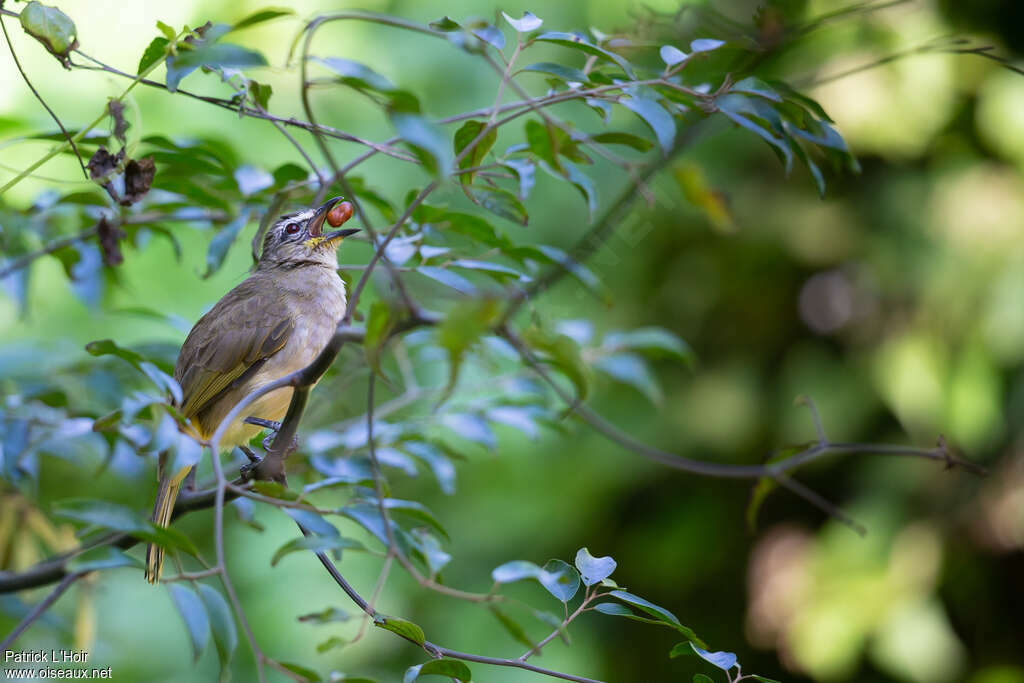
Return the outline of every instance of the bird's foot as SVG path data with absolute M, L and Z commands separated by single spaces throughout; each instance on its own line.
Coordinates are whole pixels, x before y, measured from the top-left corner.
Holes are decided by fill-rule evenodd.
M 250 462 L 240 467 L 240 475 L 246 480 L 274 480 L 286 486 L 286 481 L 283 460 L 298 448 L 298 438 L 293 436 L 288 446 L 280 450 L 272 449 L 282 423 L 253 416 L 244 418 L 245 423 L 256 425 L 272 431 L 262 441 L 262 446 L 268 455 L 261 459 L 247 446 L 241 447 Z
M 266 436 L 262 441 L 262 448 L 269 453 L 272 447 L 277 434 L 281 427 L 281 422 L 269 420 L 252 416 L 243 419 L 245 423 L 256 425 L 270 430 L 271 433 Z M 287 447 L 283 449 L 281 457 L 285 458 L 298 448 L 298 439 L 294 435 Z

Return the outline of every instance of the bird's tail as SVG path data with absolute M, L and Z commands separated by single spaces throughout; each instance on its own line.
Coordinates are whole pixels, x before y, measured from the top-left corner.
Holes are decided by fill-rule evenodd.
M 170 523 L 175 504 L 183 481 L 194 467 L 188 466 L 182 468 L 168 477 L 160 466 L 160 470 L 158 490 L 151 521 L 156 525 L 162 527 L 168 527 Z M 150 543 L 147 547 L 145 576 L 147 581 L 154 584 L 159 582 L 164 558 L 164 548 Z M 161 461 L 166 457 L 166 453 L 161 453 Z

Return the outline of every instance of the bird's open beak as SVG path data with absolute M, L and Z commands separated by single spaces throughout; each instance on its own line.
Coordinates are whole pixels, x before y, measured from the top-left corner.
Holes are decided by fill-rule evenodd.
M 319 237 L 323 236 L 323 225 L 329 212 L 338 202 L 342 201 L 343 197 L 336 197 L 329 200 L 318 208 L 309 222 L 308 227 L 309 234 L 313 237 Z
M 361 230 L 358 228 L 340 229 L 324 233 L 323 228 L 325 222 L 328 214 L 333 207 L 344 199 L 341 197 L 336 197 L 329 200 L 317 209 L 310 221 L 308 227 L 309 232 L 312 237 L 308 242 L 315 243 L 310 246 L 318 246 L 335 240 L 339 240 L 356 233 Z

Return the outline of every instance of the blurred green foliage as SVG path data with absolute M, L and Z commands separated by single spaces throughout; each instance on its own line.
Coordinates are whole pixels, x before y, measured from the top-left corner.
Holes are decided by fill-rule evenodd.
M 595 409 L 637 438 L 682 455 L 715 462 L 758 463 L 778 448 L 813 440 L 814 428 L 795 396 L 812 396 L 832 440 L 930 445 L 940 433 L 991 471 L 984 479 L 922 461 L 882 456 L 827 458 L 801 470 L 798 477 L 869 528 L 864 539 L 794 496 L 776 490 L 763 502 L 756 531 L 748 532 L 744 513 L 754 483 L 694 477 L 644 461 L 563 415 L 499 339 L 454 367 L 496 312 L 487 304 L 387 347 L 347 348 L 312 397 L 300 454 L 288 462 L 294 490 L 334 475 L 344 484 L 368 482 L 363 414 L 369 364 L 382 372 L 376 430 L 393 440 L 378 449 L 395 497 L 424 504 L 447 532 L 412 538 L 429 570 L 443 564 L 445 585 L 487 592 L 493 569 L 511 560 L 571 560 L 580 546 L 617 560 L 614 581 L 676 614 L 713 649 L 735 651 L 745 670 L 782 680 L 1010 683 L 1023 680 L 1024 478 L 1017 425 L 1024 412 L 1024 235 L 1024 78 L 988 59 L 933 49 L 858 71 L 887 57 L 972 31 L 1018 62 L 1023 33 L 1016 3 L 905 2 L 824 18 L 844 5 L 828 2 L 733 2 L 648 9 L 595 0 L 543 8 L 502 5 L 512 17 L 532 8 L 548 30 L 627 27 L 654 46 L 713 36 L 744 47 L 735 69 L 757 73 L 748 89 L 781 80 L 820 102 L 859 160 L 860 175 L 824 171 L 825 199 L 818 199 L 814 167 L 796 162 L 787 178 L 785 146 L 715 117 L 667 172 L 662 172 L 583 270 L 524 307 L 532 346 L 547 352 Z M 0 306 L 0 374 L 4 454 L 16 451 L 23 417 L 58 424 L 23 477 L 5 460 L 6 489 L 0 507 L 3 569 L 21 569 L 75 543 L 65 501 L 85 496 L 145 512 L 153 498 L 154 461 L 134 452 L 130 410 L 148 416 L 145 393 L 156 394 L 192 321 L 242 277 L 251 260 L 248 243 L 273 192 L 307 176 L 296 150 L 267 123 L 154 89 L 135 88 L 125 100 L 128 156 L 156 159 L 156 188 L 186 196 L 156 198 L 179 222 L 123 224 L 123 264 L 103 265 L 110 252 L 76 241 L 5 280 Z M 451 243 L 464 268 L 410 240 L 393 245 L 427 267 L 408 279 L 415 295 L 446 307 L 459 293 L 515 281 L 527 258 L 543 265 L 559 261 L 624 184 L 622 170 L 598 162 L 581 181 L 572 143 L 538 124 L 514 125 L 490 143 L 499 151 L 521 140 L 553 173 L 508 164 L 509 190 L 487 196 L 502 227 L 529 211 L 529 226 L 497 231 L 477 254 L 457 251 L 480 241 L 478 210 L 452 182 L 413 217 L 472 237 Z M 322 673 L 333 670 L 390 681 L 425 658 L 413 647 L 376 629 L 349 647 L 360 626 L 354 610 L 309 552 L 288 552 L 296 527 L 283 512 L 257 504 L 228 509 L 228 565 L 257 639 L 269 655 Z M 493 104 L 495 76 L 442 41 L 345 21 L 324 27 L 317 50 L 338 77 L 392 103 L 389 122 L 375 103 L 344 87 L 314 91 L 321 122 L 373 141 L 401 133 L 415 155 L 441 170 L 461 148 L 433 148 L 402 92 L 413 90 L 431 119 Z M 153 590 L 133 566 L 84 579 L 17 643 L 19 648 L 84 647 L 119 680 L 215 680 L 220 641 L 191 661 L 195 637 L 174 606 L 215 602 L 206 592 Z M 669 657 L 679 633 L 620 619 L 608 608 L 573 622 L 571 648 L 553 640 L 538 664 L 612 681 L 672 681 L 722 673 L 694 656 Z M 91 226 L 97 195 L 71 155 L 61 155 L 3 196 L 0 239 L 6 260 Z M 159 36 L 153 26 L 238 20 L 261 7 L 255 3 L 106 7 L 67 2 L 83 50 L 130 72 Z M 251 26 L 223 38 L 237 48 L 223 64 L 252 65 L 255 49 L 271 64 L 245 89 L 209 74 L 182 75 L 181 87 L 217 97 L 250 97 L 278 115 L 303 117 L 294 72 L 282 69 L 302 18 L 325 8 L 302 2 L 295 15 Z M 395 570 L 378 608 L 413 620 L 432 639 L 462 650 L 502 657 L 523 647 L 503 616 L 426 590 Z M 11 39 L 34 82 L 71 130 L 90 121 L 129 81 L 68 71 L 17 29 Z M 30 137 L 54 127 L 11 65 L 0 74 L 0 126 L 4 183 L 61 139 Z M 379 155 L 362 166 L 354 192 L 386 223 L 429 178 L 417 168 Z M 639 153 L 673 145 L 662 117 L 644 105 L 612 118 Z M 477 3 L 378 3 L 369 8 L 420 22 L 495 13 Z M 341 567 L 363 594 L 371 593 L 381 560 L 346 549 Z M 174 527 L 212 557 L 211 512 L 199 512 Z M 364 324 L 386 330 L 395 296 L 380 277 Z M 0 599 L 4 633 L 45 593 L 42 589 Z M 507 594 L 539 607 L 551 602 L 542 581 L 509 583 Z M 517 607 L 507 610 L 534 643 L 551 629 L 543 618 Z M 83 347 L 106 337 L 140 356 L 94 358 Z M 473 666 L 477 681 L 536 680 L 526 672 Z M 254 661 L 242 642 L 231 666 L 236 680 L 254 680 Z M 410 370 L 427 392 L 408 405 L 393 404 Z M 372 251 L 366 243 L 345 246 L 342 263 L 365 265 Z M 93 420 L 117 410 L 118 439 L 93 431 Z M 565 114 L 596 130 L 600 116 L 572 102 Z M 741 126 L 754 95 L 723 106 Z M 695 83 L 721 68 L 709 60 L 693 63 Z M 508 256 L 504 270 L 479 263 L 493 249 Z M 344 534 L 371 545 L 372 535 L 348 523 Z M 369 65 L 375 74 L 355 73 L 346 59 Z M 317 500 L 338 502 L 336 490 L 324 487 Z M 344 164 L 364 149 L 339 147 Z M 546 60 L 566 59 L 555 41 Z

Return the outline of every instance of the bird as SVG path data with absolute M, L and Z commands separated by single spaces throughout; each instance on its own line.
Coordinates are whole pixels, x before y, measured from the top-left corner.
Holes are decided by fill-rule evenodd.
M 320 206 L 280 216 L 266 232 L 260 256 L 249 276 L 221 298 L 194 326 L 181 347 L 173 375 L 182 389 L 178 411 L 189 421 L 185 431 L 201 442 L 208 441 L 237 402 L 262 386 L 310 364 L 328 343 L 346 312 L 346 288 L 337 271 L 337 250 L 343 239 L 359 231 L 358 227 L 324 232 L 324 222 L 335 228 L 352 217 L 353 205 L 338 196 Z M 246 417 L 261 418 L 263 423 L 279 422 L 286 414 L 294 389 L 284 386 L 261 396 L 227 426 L 217 446 L 222 450 L 243 446 L 264 427 L 244 421 Z M 168 473 L 164 455 L 158 468 L 158 489 L 152 517 L 153 524 L 167 528 L 183 481 L 194 472 L 193 464 Z M 147 547 L 145 577 L 151 583 L 159 583 L 165 551 L 160 546 L 152 544 Z

